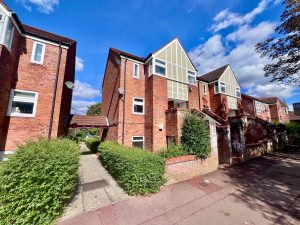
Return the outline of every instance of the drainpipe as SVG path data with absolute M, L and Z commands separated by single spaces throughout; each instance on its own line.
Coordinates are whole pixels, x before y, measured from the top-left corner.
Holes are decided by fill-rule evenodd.
M 124 142 L 125 128 L 125 110 L 126 94 L 126 76 L 127 60 L 128 60 L 126 57 L 125 61 L 124 72 L 124 88 L 123 103 L 123 112 L 122 127 L 122 143 L 124 146 Z
M 51 112 L 49 127 L 48 138 L 49 140 L 51 137 L 53 122 L 55 106 L 56 95 L 58 83 L 59 74 L 60 70 L 61 58 L 62 54 L 62 50 L 61 43 L 59 45 L 59 49 L 58 62 L 56 70 L 56 76 L 54 85 L 53 96 Z
M 199 107 L 199 111 L 203 111 L 201 110 L 201 106 L 200 93 L 200 81 L 197 82 L 198 88 L 198 97 Z

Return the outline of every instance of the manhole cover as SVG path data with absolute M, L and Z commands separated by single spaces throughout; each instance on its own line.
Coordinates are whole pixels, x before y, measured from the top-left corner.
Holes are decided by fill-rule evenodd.
M 94 190 L 100 188 L 101 188 L 108 185 L 107 181 L 103 179 L 104 180 L 99 180 L 83 184 L 83 191 L 89 191 Z

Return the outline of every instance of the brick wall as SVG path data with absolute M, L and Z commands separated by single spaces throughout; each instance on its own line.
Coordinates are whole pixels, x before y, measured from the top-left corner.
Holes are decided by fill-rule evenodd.
M 20 57 L 17 62 L 16 80 L 9 88 L 39 92 L 35 117 L 30 118 L 24 117 L 5 117 L 4 123 L 1 127 L 7 130 L 3 132 L 1 140 L 7 140 L 3 149 L 10 150 L 15 149 L 17 144 L 20 144 L 29 139 L 36 139 L 40 137 L 47 137 L 49 128 L 52 103 L 57 67 L 58 63 L 59 47 L 50 44 L 46 44 L 44 60 L 43 65 L 34 64 L 30 62 L 31 58 L 33 43 L 33 39 L 22 37 L 22 39 L 13 44 L 18 43 L 18 50 L 20 54 Z M 72 91 L 68 90 L 64 87 L 64 81 L 69 80 L 74 82 L 75 50 L 77 46 L 73 45 L 67 59 L 67 54 L 68 50 L 62 48 L 62 53 L 56 98 L 52 131 L 52 138 L 65 133 L 66 117 L 70 110 L 70 102 L 72 95 Z M 68 59 L 69 67 L 66 68 L 67 61 Z

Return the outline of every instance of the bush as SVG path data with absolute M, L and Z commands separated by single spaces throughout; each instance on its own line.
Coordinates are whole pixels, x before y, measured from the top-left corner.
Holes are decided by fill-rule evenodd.
M 97 138 L 86 138 L 85 141 L 86 144 L 89 149 L 93 152 L 97 152 L 98 150 L 98 148 L 100 144 L 100 140 Z
M 291 122 L 285 125 L 286 127 L 287 132 L 289 136 L 292 136 L 292 143 L 296 144 L 300 144 L 300 124 L 295 122 Z
M 19 146 L 15 154 L 7 161 L 2 163 L 0 167 L 0 224 L 50 224 L 53 220 L 57 218 L 62 214 L 64 206 L 68 203 L 75 189 L 77 181 L 77 171 L 79 164 L 79 147 L 73 142 L 66 139 L 46 141 L 42 139 L 38 141 L 28 141 L 25 145 Z
M 85 140 L 88 136 L 97 137 L 99 136 L 100 130 L 97 128 L 82 129 L 70 128 L 68 131 L 68 133 L 67 138 L 76 142 L 81 142 L 85 141 Z
M 165 164 L 163 158 L 157 155 L 147 151 L 137 148 L 125 147 L 114 142 L 107 141 L 100 144 L 99 148 L 100 154 L 100 159 L 103 165 L 116 180 L 119 184 L 128 194 L 133 195 L 142 195 L 150 193 L 158 192 L 160 190 L 160 186 L 164 184 L 165 180 L 164 176 L 165 168 Z
M 156 153 L 160 156 L 166 159 L 187 155 L 190 153 L 186 151 L 182 146 L 173 145 L 168 148 L 163 149 Z
M 195 154 L 198 158 L 205 159 L 209 156 L 211 150 L 210 149 L 210 141 L 209 128 L 207 122 L 205 121 L 199 116 L 195 114 L 191 113 L 190 113 L 185 116 L 182 127 L 182 130 L 181 143 L 184 149 L 185 150 L 191 154 Z

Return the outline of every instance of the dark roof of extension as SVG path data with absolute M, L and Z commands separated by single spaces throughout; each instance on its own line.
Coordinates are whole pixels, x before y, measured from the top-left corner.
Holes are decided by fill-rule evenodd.
M 134 55 L 130 53 L 128 53 L 124 51 L 114 48 L 110 48 L 110 50 L 122 56 L 123 56 L 133 59 L 143 62 L 145 61 L 145 58 Z
M 79 115 L 72 115 L 71 121 L 70 124 L 71 127 L 87 127 L 85 128 L 92 127 L 104 127 L 108 126 L 108 122 L 106 118 L 107 117 L 101 116 L 97 116 Z
M 210 83 L 211 82 L 218 80 L 222 75 L 229 65 L 228 63 L 227 65 L 226 65 L 214 70 L 199 77 L 197 77 L 198 80 Z
M 268 102 L 266 102 L 266 101 L 259 98 L 258 98 L 248 95 L 242 93 L 242 95 L 241 93 L 242 98 L 246 98 L 257 101 L 268 104 Z
M 47 40 L 56 42 L 68 45 L 75 43 L 75 41 L 69 38 L 65 37 L 39 29 L 28 25 L 22 24 L 22 26 L 24 33 L 28 34 L 45 39 Z
M 277 100 L 283 105 L 286 107 L 287 107 L 287 104 L 277 97 L 264 97 L 262 98 L 258 98 L 263 101 L 264 101 L 269 104 L 276 104 L 277 102 Z
M 295 115 L 294 112 L 295 111 L 289 111 L 289 119 L 292 121 L 300 121 L 300 116 L 299 115 Z

